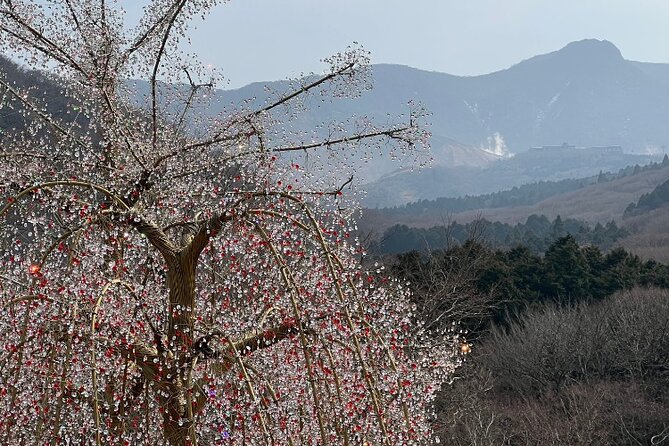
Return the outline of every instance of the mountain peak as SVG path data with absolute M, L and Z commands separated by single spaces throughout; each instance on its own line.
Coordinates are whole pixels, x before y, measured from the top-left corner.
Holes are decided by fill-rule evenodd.
M 626 62 L 618 48 L 612 43 L 606 40 L 590 39 L 571 42 L 559 50 L 527 59 L 512 67 L 511 70 L 517 69 L 528 70 L 532 72 L 548 70 L 554 72 L 602 73 L 617 69 L 622 64 Z
M 622 61 L 623 59 L 621 52 L 614 44 L 606 40 L 590 39 L 586 39 L 578 41 L 572 42 L 568 45 L 552 54 L 567 58 L 572 62 L 591 63 L 598 63 L 606 60 L 613 61 Z

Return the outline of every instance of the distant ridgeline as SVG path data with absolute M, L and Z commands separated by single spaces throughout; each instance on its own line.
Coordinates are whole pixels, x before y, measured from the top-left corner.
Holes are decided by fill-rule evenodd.
M 412 251 L 427 252 L 461 245 L 471 238 L 481 239 L 493 248 L 502 249 L 509 249 L 519 246 L 525 246 L 534 254 L 541 254 L 557 239 L 570 235 L 581 245 L 592 245 L 604 250 L 610 249 L 617 240 L 629 235 L 628 231 L 618 227 L 613 220 L 604 225 L 597 223 L 594 227 L 573 219 L 563 219 L 559 216 L 551 222 L 546 216 L 531 215 L 524 223 L 514 225 L 484 220 L 463 224 L 455 222 L 447 226 L 437 226 L 430 228 L 411 228 L 405 225 L 396 225 L 387 229 L 379 239 L 371 242 L 369 249 L 371 254 L 379 255 L 403 253 Z
M 601 172 L 597 175 L 578 179 L 566 179 L 558 181 L 542 181 L 523 185 L 507 190 L 482 195 L 455 197 L 445 197 L 432 200 L 422 200 L 401 206 L 377 209 L 373 209 L 373 213 L 384 219 L 391 221 L 401 217 L 425 217 L 440 218 L 455 213 L 473 210 L 532 205 L 554 196 L 583 188 L 596 183 L 603 183 L 626 177 L 650 170 L 660 169 L 669 166 L 669 158 L 666 154 L 661 162 L 654 162 L 643 166 L 635 165 L 620 169 L 617 173 Z

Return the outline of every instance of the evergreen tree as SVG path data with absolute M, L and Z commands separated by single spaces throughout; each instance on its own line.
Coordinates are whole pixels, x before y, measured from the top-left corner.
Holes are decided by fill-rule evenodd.
M 544 290 L 546 297 L 552 298 L 560 302 L 567 302 L 589 296 L 589 290 L 590 276 L 587 262 L 574 237 L 567 235 L 556 240 L 547 250 L 544 258 L 545 266 L 545 283 Z

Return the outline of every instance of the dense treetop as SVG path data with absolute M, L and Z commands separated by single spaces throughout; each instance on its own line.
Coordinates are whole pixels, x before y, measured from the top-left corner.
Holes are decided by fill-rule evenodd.
M 328 68 L 322 75 L 294 81 L 289 91 L 274 95 L 259 108 L 251 108 L 252 101 L 232 105 L 213 118 L 201 113 L 219 76 L 179 50 L 193 18 L 204 15 L 217 1 L 152 0 L 136 28 L 127 28 L 123 12 L 115 2 L 86 0 L 0 0 L 0 51 L 22 60 L 27 66 L 47 72 L 63 99 L 64 111 L 50 109 L 48 89 L 28 89 L 9 72 L 0 78 L 2 108 L 22 117 L 0 136 L 0 322 L 0 443 L 9 444 L 54 442 L 72 444 L 402 444 L 431 442 L 432 432 L 429 421 L 431 396 L 459 362 L 454 350 L 456 338 L 447 332 L 429 338 L 414 314 L 405 289 L 395 283 L 383 288 L 357 264 L 362 250 L 354 238 L 353 201 L 347 194 L 349 160 L 383 151 L 422 160 L 426 136 L 419 107 L 382 128 L 362 116 L 324 124 L 310 132 L 293 128 L 304 96 L 322 97 L 324 106 L 340 97 L 354 97 L 368 87 L 368 53 L 353 47 L 325 60 Z M 331 176 L 318 167 L 335 161 L 341 168 Z M 133 77 L 149 82 L 145 91 L 128 84 Z M 308 152 L 309 170 L 301 161 Z

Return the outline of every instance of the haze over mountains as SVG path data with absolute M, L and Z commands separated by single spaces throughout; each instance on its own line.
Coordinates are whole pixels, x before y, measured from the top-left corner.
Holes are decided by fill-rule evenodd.
M 407 101 L 421 102 L 431 113 L 433 168 L 420 171 L 398 171 L 400 165 L 386 157 L 378 157 L 355 166 L 358 183 L 364 183 L 368 194 L 365 205 L 371 207 L 391 206 L 421 199 L 487 193 L 540 180 L 557 180 L 595 175 L 600 171 L 616 171 L 630 164 L 643 164 L 660 159 L 669 140 L 669 127 L 666 122 L 669 111 L 669 64 L 652 64 L 625 60 L 618 49 L 609 41 L 585 40 L 571 43 L 560 50 L 523 61 L 505 70 L 479 76 L 464 77 L 425 71 L 398 65 L 375 65 L 373 71 L 374 88 L 358 98 L 338 100 L 318 108 L 319 99 L 306 104 L 310 111 L 293 125 L 310 130 L 323 123 L 350 116 L 368 116 L 387 123 L 390 116 L 407 113 Z M 269 94 L 266 86 L 278 93 L 289 90 L 289 83 L 281 82 L 251 84 L 240 89 L 216 91 L 214 105 L 205 113 L 216 114 L 225 104 L 238 103 L 251 98 L 261 103 Z M 560 145 L 564 142 L 579 147 L 602 146 L 620 146 L 624 152 L 594 149 L 583 151 L 569 147 L 543 151 L 528 150 L 533 146 Z
M 374 88 L 355 100 L 342 100 L 311 111 L 306 126 L 329 120 L 336 116 L 363 115 L 381 118 L 406 112 L 406 103 L 411 100 L 421 102 L 431 113 L 431 128 L 435 170 L 406 173 L 392 173 L 398 166 L 385 160 L 375 160 L 373 166 L 364 166 L 359 174 L 365 182 L 378 181 L 369 186 L 368 207 L 394 205 L 418 199 L 490 192 L 532 181 L 594 175 L 601 169 L 616 170 L 630 164 L 642 164 L 659 158 L 627 155 L 631 153 L 662 155 L 669 142 L 669 127 L 666 122 L 669 111 L 669 64 L 653 64 L 626 60 L 611 42 L 590 39 L 572 43 L 557 51 L 527 59 L 505 70 L 479 76 L 464 77 L 425 71 L 398 65 L 374 65 Z M 557 153 L 544 160 L 534 155 L 505 163 L 494 163 L 510 153 L 524 153 L 534 146 L 560 145 L 564 142 L 580 147 L 603 146 L 621 146 L 625 154 L 596 156 L 565 153 L 573 161 L 570 166 L 558 163 L 562 170 L 546 173 L 546 166 L 556 166 Z M 223 103 L 250 97 L 264 97 L 263 84 L 252 84 L 240 89 L 221 92 Z M 271 87 L 279 91 L 287 86 L 272 82 Z M 482 174 L 478 168 L 487 167 L 494 170 Z
M 411 100 L 422 102 L 433 115 L 431 120 L 433 133 L 474 147 L 495 148 L 494 135 L 500 135 L 508 149 L 513 153 L 523 152 L 531 147 L 566 142 L 580 146 L 620 145 L 628 151 L 637 153 L 660 148 L 669 143 L 669 130 L 665 121 L 669 107 L 669 64 L 654 64 L 625 60 L 618 49 L 610 42 L 591 39 L 571 43 L 560 50 L 523 61 L 505 70 L 479 76 L 464 77 L 420 70 L 404 66 L 383 64 L 374 66 L 374 88 L 355 101 L 339 101 L 316 113 L 352 112 L 383 116 L 404 112 L 406 103 Z M 224 100 L 263 96 L 262 89 L 265 84 L 252 84 L 241 89 L 224 92 Z

